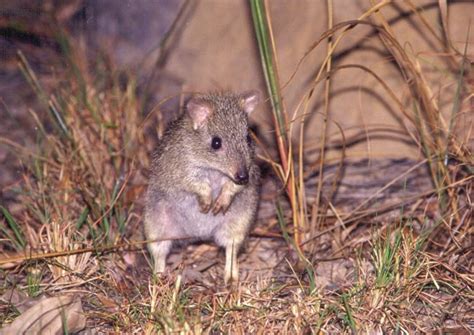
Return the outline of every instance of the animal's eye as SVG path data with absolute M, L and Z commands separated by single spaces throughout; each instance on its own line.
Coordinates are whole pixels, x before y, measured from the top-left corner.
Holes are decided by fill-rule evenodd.
M 222 145 L 222 141 L 220 137 L 216 136 L 215 135 L 212 139 L 211 143 L 211 147 L 215 150 L 216 150 L 220 149 Z
M 249 146 L 252 142 L 252 139 L 250 134 L 247 134 L 247 142 Z

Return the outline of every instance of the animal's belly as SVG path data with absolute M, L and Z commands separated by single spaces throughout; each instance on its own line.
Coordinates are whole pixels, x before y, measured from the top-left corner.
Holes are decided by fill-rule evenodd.
M 216 215 L 213 215 L 210 210 L 207 214 L 200 211 L 200 207 L 196 198 L 194 195 L 186 195 L 181 202 L 177 203 L 176 220 L 184 234 L 188 237 L 192 238 L 209 239 L 213 237 L 215 231 L 221 226 L 227 223 L 227 217 L 220 212 Z

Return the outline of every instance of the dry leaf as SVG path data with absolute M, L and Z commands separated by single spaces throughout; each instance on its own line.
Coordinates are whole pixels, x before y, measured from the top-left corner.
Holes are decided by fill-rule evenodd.
M 61 296 L 43 299 L 39 301 L 33 306 L 24 312 L 9 325 L 0 330 L 0 335 L 19 334 L 60 334 L 77 332 L 85 327 L 86 321 L 82 308 L 81 300 L 72 296 Z
M 29 298 L 26 294 L 21 291 L 14 288 L 12 289 L 7 289 L 4 293 L 0 298 L 0 302 L 1 301 L 14 306 L 21 314 L 33 305 L 37 302 L 33 299 Z
M 111 299 L 101 294 L 98 294 L 96 295 L 99 300 L 104 308 L 113 313 L 115 313 L 119 311 L 119 306 Z

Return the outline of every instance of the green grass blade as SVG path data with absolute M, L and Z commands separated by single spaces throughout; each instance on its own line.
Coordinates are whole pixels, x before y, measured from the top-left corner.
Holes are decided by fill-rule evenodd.
M 448 131 L 445 151 L 444 156 L 444 163 L 446 167 L 448 163 L 449 145 L 453 130 L 456 117 L 459 112 L 461 103 L 461 95 L 463 86 L 465 69 L 468 63 L 467 54 L 467 48 L 469 44 L 470 27 L 471 26 L 469 22 L 468 29 L 466 39 L 465 46 L 461 63 L 461 66 L 458 78 L 456 90 L 453 103 L 450 119 Z
M 80 216 L 76 224 L 76 227 L 78 230 L 82 228 L 82 227 L 86 221 L 89 213 L 89 208 L 87 207 L 85 207 Z
M 280 133 L 284 140 L 287 140 L 285 120 L 283 113 L 282 99 L 280 93 L 280 88 L 276 66 L 275 57 L 274 53 L 271 47 L 270 30 L 268 22 L 265 15 L 266 11 L 265 8 L 264 1 L 260 0 L 250 0 L 251 11 L 258 45 L 265 79 L 267 88 L 270 95 L 274 116 L 277 121 Z
M 11 242 L 14 242 L 16 246 L 20 249 L 24 249 L 26 246 L 26 242 L 23 233 L 21 229 L 7 209 L 0 205 L 0 209 L 7 223 L 13 232 L 15 236 L 15 239 Z
M 276 207 L 277 216 L 277 220 L 281 230 L 283 237 L 287 243 L 288 244 L 294 246 L 294 242 L 290 235 L 288 233 L 288 228 L 285 221 L 283 211 L 284 213 L 284 211 L 279 202 L 277 202 Z
M 352 314 L 352 311 L 348 302 L 348 298 L 347 294 L 344 294 L 341 296 L 345 312 L 345 320 L 350 327 L 354 335 L 355 333 L 356 335 L 357 331 L 356 323 Z
M 50 114 L 54 126 L 63 133 L 64 133 L 68 139 L 70 133 L 62 114 L 55 106 L 52 102 L 48 97 L 46 93 L 42 87 L 35 73 L 31 67 L 28 61 L 22 52 L 18 50 L 19 65 L 20 69 L 28 83 L 31 87 L 37 96 L 40 101 L 48 110 L 52 114 Z

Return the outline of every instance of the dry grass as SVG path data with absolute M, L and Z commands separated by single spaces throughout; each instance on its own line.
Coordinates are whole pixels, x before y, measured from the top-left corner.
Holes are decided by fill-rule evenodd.
M 307 56 L 329 37 L 326 59 L 316 71 L 317 75 L 290 121 L 274 127 L 286 133 L 285 140 L 277 141 L 279 157 L 262 156 L 275 170 L 265 181 L 260 221 L 243 255 L 243 269 L 247 274 L 239 285 L 232 289 L 221 286 L 222 255 L 212 246 L 190 246 L 171 260 L 173 271 L 164 278 L 153 278 L 142 245 L 140 195 L 143 191 L 153 140 L 144 135 L 162 127 L 159 108 L 146 116 L 141 110 L 142 102 L 133 78 L 116 72 L 105 64 L 85 64 L 85 50 L 74 48 L 63 38 L 63 47 L 71 72 L 60 73 L 60 84 L 48 95 L 23 55 L 19 54 L 19 65 L 45 108 L 30 115 L 38 127 L 38 141 L 33 152 L 6 139 L 0 140 L 16 151 L 24 166 L 23 179 L 17 197 L 23 209 L 13 215 L 2 206 L 0 253 L 0 293 L 15 291 L 28 293 L 27 301 L 39 296 L 73 294 L 80 297 L 87 317 L 87 327 L 106 332 L 137 333 L 374 333 L 378 332 L 399 333 L 427 332 L 435 330 L 466 332 L 474 327 L 472 304 L 474 300 L 472 204 L 474 159 L 466 144 L 472 139 L 459 137 L 457 121 L 472 96 L 472 87 L 466 85 L 465 52 L 449 49 L 445 71 L 452 71 L 452 84 L 457 88 L 452 101 L 452 114 L 447 117 L 440 112 L 416 55 L 408 54 L 397 40 L 381 11 L 390 2 L 382 1 L 357 20 L 333 25 L 308 50 Z M 346 138 L 342 128 L 339 134 L 323 136 L 316 161 L 303 164 L 303 157 L 314 148 L 304 143 L 303 135 L 294 143 L 290 142 L 295 127 L 303 128 L 315 85 L 324 80 L 326 115 L 330 114 L 331 76 L 347 67 L 356 67 L 377 79 L 412 128 L 404 135 L 420 145 L 426 159 L 404 173 L 393 174 L 355 201 L 336 203 L 328 200 L 340 185 L 342 164 L 349 166 L 342 149 L 340 162 L 331 170 L 324 156 L 331 146 L 348 147 L 354 139 Z M 411 96 L 405 102 L 374 72 L 357 64 L 341 67 L 332 67 L 331 58 L 340 40 L 359 25 L 368 25 L 372 27 L 406 80 Z M 393 187 L 409 190 L 408 176 L 426 163 L 429 167 L 432 185 L 407 197 L 390 196 Z M 7 325 L 21 314 L 17 304 L 3 296 L 0 305 L 0 325 Z M 406 4 L 423 23 L 423 15 L 409 0 Z M 314 167 L 318 166 L 318 183 L 313 185 Z M 275 193 L 274 188 L 285 189 L 285 194 Z M 427 24 L 426 32 L 436 34 Z M 440 51 L 446 47 L 440 38 Z M 271 25 L 271 14 L 264 14 Z

